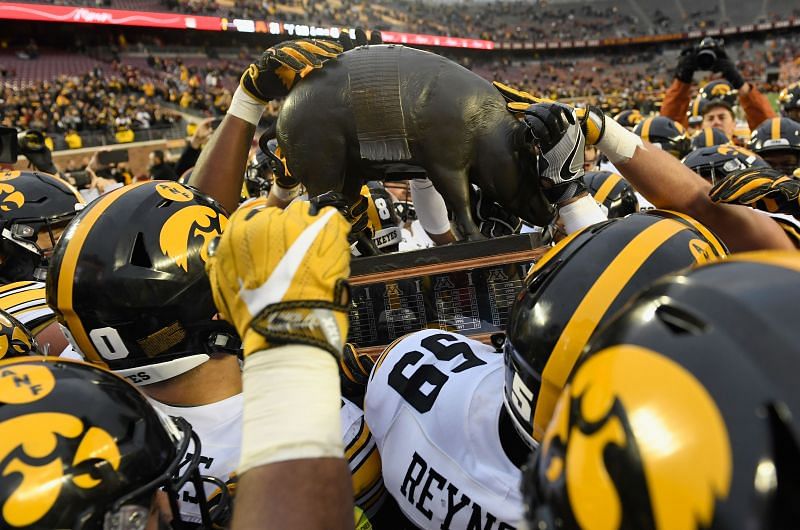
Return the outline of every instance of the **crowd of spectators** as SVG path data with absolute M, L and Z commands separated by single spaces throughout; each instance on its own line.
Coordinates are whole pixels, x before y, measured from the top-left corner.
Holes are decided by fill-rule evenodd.
M 170 125 L 180 120 L 180 116 L 159 106 L 154 98 L 153 83 L 139 81 L 138 72 L 130 67 L 112 64 L 107 72 L 98 68 L 81 76 L 63 76 L 19 88 L 0 87 L 0 123 L 5 126 L 15 126 L 22 129 L 35 129 L 51 133 L 67 134 L 105 131 L 114 134 L 123 131 L 144 129 L 159 125 Z

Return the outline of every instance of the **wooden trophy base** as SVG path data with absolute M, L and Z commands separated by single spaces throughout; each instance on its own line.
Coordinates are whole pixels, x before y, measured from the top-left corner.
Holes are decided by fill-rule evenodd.
M 348 342 L 354 343 L 361 352 L 376 356 L 392 341 L 409 333 L 428 328 L 457 332 L 488 343 L 491 335 L 503 332 L 513 303 L 531 266 L 549 247 L 540 247 L 538 234 L 524 234 L 473 242 L 467 242 L 415 251 L 354 259 L 351 266 L 352 307 L 350 313 L 350 331 Z

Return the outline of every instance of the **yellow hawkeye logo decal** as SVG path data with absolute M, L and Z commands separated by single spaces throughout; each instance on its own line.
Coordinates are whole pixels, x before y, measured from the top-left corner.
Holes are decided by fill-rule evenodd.
M 200 237 L 204 240 L 199 254 L 204 263 L 208 258 L 208 247 L 215 238 L 221 235 L 227 223 L 227 217 L 218 213 L 210 207 L 201 205 L 189 205 L 173 214 L 165 223 L 161 230 L 159 241 L 161 251 L 188 273 L 189 249 L 192 238 Z

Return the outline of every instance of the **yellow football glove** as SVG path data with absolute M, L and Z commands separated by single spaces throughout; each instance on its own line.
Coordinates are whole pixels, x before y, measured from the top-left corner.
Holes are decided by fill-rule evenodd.
M 317 211 L 310 202 L 298 201 L 283 209 L 265 207 L 265 200 L 256 200 L 236 211 L 231 217 L 225 232 L 212 248 L 207 270 L 215 303 L 223 317 L 234 325 L 242 339 L 245 356 L 274 346 L 288 344 L 306 344 L 325 349 L 339 359 L 348 331 L 349 286 L 346 279 L 349 275 L 350 253 L 347 238 L 351 226 L 335 208 L 323 208 Z
M 800 179 L 769 168 L 751 168 L 732 172 L 728 178 L 716 184 L 709 192 L 710 197 L 714 202 L 743 205 L 774 213 L 784 213 L 800 218 Z
M 605 115 L 598 107 L 591 107 L 585 108 L 575 108 L 574 111 L 583 131 L 587 145 L 596 145 L 602 138 L 605 131 Z M 543 103 L 556 103 L 554 100 L 538 97 L 528 92 L 517 89 L 494 80 L 493 85 L 507 101 L 507 110 L 515 114 L 525 114 L 531 105 Z
M 266 50 L 258 60 L 247 68 L 240 78 L 240 85 L 245 92 L 253 98 L 265 104 L 274 99 L 286 96 L 297 80 L 306 76 L 315 69 L 321 68 L 326 61 L 337 56 L 343 52 L 342 46 L 336 42 L 312 39 L 300 39 L 282 42 Z

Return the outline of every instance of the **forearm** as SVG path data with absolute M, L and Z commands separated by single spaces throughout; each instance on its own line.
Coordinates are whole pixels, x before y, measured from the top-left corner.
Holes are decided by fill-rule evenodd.
M 242 450 L 240 468 L 241 478 L 238 489 L 234 528 L 263 528 L 265 523 L 275 528 L 322 529 L 352 528 L 353 522 L 353 500 L 351 480 L 343 452 L 339 411 L 340 401 L 338 366 L 331 354 L 319 348 L 300 345 L 292 345 L 272 348 L 247 355 L 243 371 L 244 411 Z M 249 354 L 250 343 L 246 341 L 245 350 Z
M 337 530 L 352 529 L 354 525 L 352 486 L 346 460 L 339 458 L 314 458 L 281 462 L 255 468 L 248 472 L 239 480 L 232 526 L 234 530 L 268 528 L 294 530 Z
M 208 143 L 203 149 L 191 176 L 190 183 L 219 202 L 230 212 L 235 210 L 238 204 L 249 152 L 256 126 L 228 113 L 214 133 Z
M 621 173 L 642 195 L 659 208 L 673 210 L 689 215 L 705 225 L 721 237 L 732 252 L 765 249 L 792 249 L 793 245 L 777 224 L 768 217 L 745 207 L 716 204 L 712 202 L 708 195 L 711 185 L 672 156 L 646 142 L 642 147 L 637 148 L 633 158 L 616 166 Z

